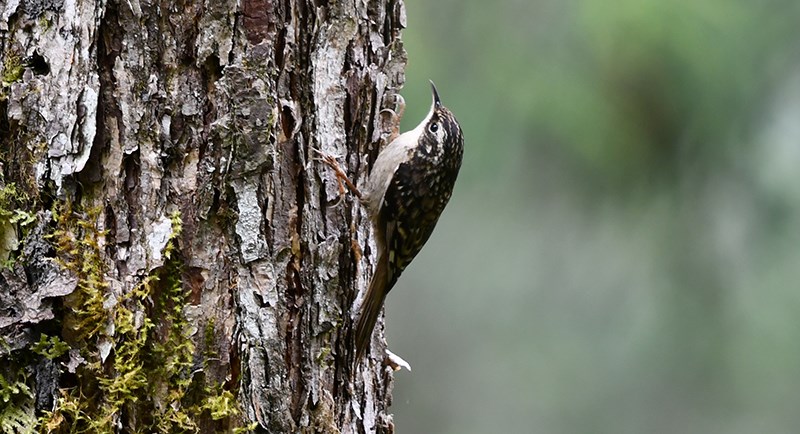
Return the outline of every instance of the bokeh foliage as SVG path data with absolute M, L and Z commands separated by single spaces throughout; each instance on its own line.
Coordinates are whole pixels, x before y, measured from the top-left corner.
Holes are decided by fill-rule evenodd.
M 428 110 L 427 78 L 436 82 L 444 102 L 456 113 L 466 133 L 466 158 L 454 197 L 431 240 L 388 298 L 389 346 L 411 362 L 415 373 L 398 375 L 395 404 L 398 427 L 404 432 L 469 433 L 503 432 L 624 433 L 793 432 L 800 423 L 795 407 L 800 400 L 800 191 L 800 55 L 800 3 L 790 1 L 650 0 L 435 1 L 407 0 L 409 26 L 403 35 L 409 53 L 404 128 L 412 127 Z

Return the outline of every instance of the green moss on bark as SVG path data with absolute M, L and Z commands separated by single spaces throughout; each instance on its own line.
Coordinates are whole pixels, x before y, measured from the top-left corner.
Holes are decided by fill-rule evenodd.
M 66 203 L 56 213 L 56 229 L 52 235 L 59 263 L 78 277 L 78 290 L 65 300 L 65 306 L 74 312 L 63 323 L 63 339 L 79 352 L 85 362 L 79 365 L 74 374 L 63 374 L 72 386 L 61 389 L 55 409 L 39 419 L 39 429 L 43 432 L 68 433 L 86 432 L 113 433 L 123 426 L 123 432 L 200 432 L 212 425 L 215 431 L 242 431 L 236 427 L 240 411 L 233 392 L 215 384 L 208 385 L 202 372 L 206 358 L 196 354 L 184 308 L 187 302 L 182 275 L 183 261 L 177 244 L 182 222 L 178 213 L 172 216 L 172 235 L 163 252 L 165 264 L 152 272 L 127 294 L 113 294 L 105 278 L 107 267 L 103 259 L 102 244 L 105 234 L 97 229 L 100 209 L 88 209 L 81 213 Z

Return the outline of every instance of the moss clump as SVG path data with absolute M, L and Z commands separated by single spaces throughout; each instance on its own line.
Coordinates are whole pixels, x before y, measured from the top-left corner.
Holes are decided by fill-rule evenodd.
M 109 335 L 112 313 L 104 307 L 108 290 L 108 283 L 104 281 L 107 267 L 103 259 L 100 245 L 101 239 L 107 234 L 96 229 L 96 222 L 100 214 L 100 208 L 87 209 L 83 216 L 74 211 L 71 203 L 66 203 L 54 210 L 57 229 L 48 237 L 54 242 L 57 254 L 56 260 L 59 265 L 73 273 L 78 279 L 76 291 L 66 298 L 66 304 L 72 308 L 73 314 L 67 316 L 65 323 L 69 331 L 68 336 L 82 346 L 86 342 L 96 343 L 98 339 Z
M 39 420 L 42 431 L 72 433 L 81 432 L 114 433 L 121 424 L 129 432 L 200 432 L 200 421 L 219 421 L 230 430 L 239 411 L 233 393 L 218 385 L 206 386 L 195 361 L 195 346 L 189 335 L 190 325 L 184 314 L 186 296 L 182 276 L 182 262 L 177 242 L 182 227 L 179 214 L 172 215 L 173 233 L 163 252 L 166 263 L 146 277 L 128 293 L 113 298 L 103 277 L 106 271 L 102 256 L 101 242 L 105 234 L 95 228 L 100 211 L 91 209 L 82 214 L 65 205 L 57 214 L 57 228 L 53 234 L 59 262 L 79 278 L 78 289 L 65 304 L 75 312 L 73 321 L 65 321 L 65 331 L 86 361 L 76 372 L 74 388 L 62 389 L 55 409 Z
M 16 82 L 22 79 L 22 75 L 24 71 L 24 65 L 20 56 L 15 53 L 7 53 L 4 61 L 2 73 L 0 73 L 0 84 L 3 87 L 7 87 Z
M 5 433 L 33 433 L 36 425 L 36 419 L 34 409 L 34 395 L 30 388 L 26 383 L 26 379 L 22 371 L 18 371 L 8 379 L 0 372 L 0 432 Z
M 49 336 L 42 334 L 38 343 L 34 344 L 31 349 L 35 353 L 45 357 L 50 360 L 56 359 L 69 351 L 70 346 L 64 342 L 57 336 Z
M 24 237 L 24 232 L 35 220 L 35 216 L 29 212 L 25 211 L 21 208 L 28 200 L 27 196 L 23 193 L 19 191 L 14 183 L 3 184 L 2 175 L 0 175 L 0 210 L 0 266 L 8 268 L 12 267 L 15 261 L 15 257 L 14 252 L 20 249 L 18 234 L 18 229 L 22 228 Z
M 0 101 L 5 100 L 8 98 L 9 87 L 14 83 L 22 79 L 24 68 L 24 64 L 21 58 L 18 54 L 11 52 L 7 52 L 5 58 L 0 75 Z

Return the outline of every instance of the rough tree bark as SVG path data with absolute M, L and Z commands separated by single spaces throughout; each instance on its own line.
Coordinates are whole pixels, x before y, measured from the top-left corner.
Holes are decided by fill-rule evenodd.
M 3 70 L 0 96 L 0 309 L 0 422 L 2 430 L 21 430 L 35 424 L 40 431 L 153 432 L 222 432 L 244 427 L 264 432 L 391 432 L 391 372 L 375 355 L 355 368 L 351 337 L 352 305 L 368 281 L 373 259 L 368 222 L 360 206 L 348 195 L 339 203 L 339 189 L 331 171 L 314 159 L 313 147 L 338 156 L 353 178 L 360 181 L 397 121 L 383 108 L 395 109 L 395 96 L 404 79 L 405 53 L 399 37 L 406 20 L 402 0 L 339 2 L 300 0 L 268 1 L 0 0 L 0 58 Z

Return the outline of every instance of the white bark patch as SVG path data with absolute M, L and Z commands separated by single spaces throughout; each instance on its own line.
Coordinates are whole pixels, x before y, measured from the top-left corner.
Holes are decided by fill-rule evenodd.
M 84 167 L 89 158 L 96 131 L 96 114 L 98 102 L 98 91 L 89 86 L 99 87 L 97 78 L 94 74 L 93 78 L 81 94 L 78 103 L 81 107 L 82 114 L 79 119 L 74 110 L 58 116 L 63 123 L 71 122 L 72 124 L 57 132 L 50 140 L 48 153 L 50 157 L 58 157 L 50 159 L 53 163 L 51 177 L 60 188 L 63 177 L 80 172 Z M 78 142 L 73 142 L 70 137 L 79 137 Z M 75 134 L 76 128 L 80 133 Z
M 76 118 L 76 124 L 70 128 L 70 136 L 74 135 L 72 131 L 78 128 L 80 140 L 74 144 L 64 132 L 59 132 L 50 143 L 50 156 L 58 156 L 62 158 L 53 160 L 59 163 L 52 166 L 53 172 L 50 178 L 55 180 L 57 186 L 61 187 L 61 181 L 65 176 L 80 172 L 88 161 L 97 129 L 96 122 L 96 116 L 99 94 L 92 86 L 99 87 L 99 83 L 96 75 L 92 75 L 91 81 L 83 91 L 78 102 L 81 108 L 81 116 Z
M 317 109 L 316 120 L 315 140 L 320 150 L 336 155 L 343 155 L 346 150 L 344 122 L 344 104 L 346 97 L 346 93 L 342 85 L 342 76 L 348 43 L 355 37 L 357 29 L 356 22 L 352 20 L 339 21 L 337 26 L 330 25 L 320 31 L 320 45 L 314 51 L 312 62 L 314 66 L 313 82 L 313 91 Z M 335 182 L 328 182 L 326 186 L 326 194 L 333 198 L 337 193 L 337 186 Z
M 279 324 L 280 307 L 279 292 L 273 263 L 265 261 L 256 261 L 245 267 L 239 267 L 237 274 L 239 278 L 236 290 L 237 302 L 239 309 L 238 320 L 243 358 L 243 369 L 249 377 L 252 384 L 266 385 L 282 390 L 287 387 L 285 366 L 278 361 L 283 359 L 285 350 Z M 265 387 L 258 387 L 249 394 L 242 395 L 243 403 L 263 403 L 259 405 L 246 405 L 249 419 L 259 421 L 265 427 L 270 417 L 281 420 L 291 420 L 288 400 L 269 402 L 269 389 Z
M 338 258 L 341 253 L 341 245 L 335 237 L 332 236 L 315 247 L 317 248 L 313 250 L 318 257 L 315 259 L 315 263 L 328 265 L 330 268 L 324 266 L 320 266 L 315 269 L 318 274 L 317 279 L 324 287 L 331 285 L 329 289 L 314 293 L 315 301 L 319 306 L 317 323 L 332 327 L 340 322 L 343 314 L 340 305 L 325 295 L 336 290 L 335 287 L 338 283 Z
M 161 133 L 162 140 L 166 141 L 170 141 L 170 132 L 172 123 L 172 119 L 170 115 L 166 114 L 162 116 L 160 124 L 161 128 Z
M 211 12 L 202 15 L 200 24 L 197 28 L 200 30 L 196 45 L 197 49 L 197 65 L 202 65 L 211 54 L 216 54 L 222 66 L 227 66 L 229 55 L 233 47 L 233 31 L 235 18 L 229 11 L 236 10 L 237 0 L 228 0 L 224 1 L 217 1 L 205 2 L 205 5 Z
M 84 90 L 80 102 L 85 111 L 83 115 L 82 129 L 83 143 L 90 145 L 83 148 L 90 149 L 95 137 L 97 129 L 96 121 L 96 117 L 99 96 L 98 92 L 95 88 L 99 89 L 99 81 L 98 81 L 94 87 L 88 85 Z M 82 170 L 89 155 L 89 151 L 84 151 L 85 157 L 80 164 L 80 170 Z
M 97 343 L 97 347 L 100 354 L 101 360 L 104 362 L 110 353 L 113 346 L 113 342 L 108 338 L 103 336 L 103 337 L 99 338 Z
M 128 93 L 123 94 L 119 89 L 131 89 L 134 85 L 134 80 L 127 70 L 123 59 L 117 58 L 114 65 L 113 72 L 114 78 L 117 82 L 117 86 L 114 93 L 121 113 L 122 126 L 124 125 L 128 135 L 133 131 L 138 131 L 141 116 L 139 113 L 143 113 L 142 107 L 134 102 Z M 138 149 L 138 140 L 128 140 L 122 139 L 125 154 L 130 154 Z
M 240 296 L 238 301 L 245 315 L 240 323 L 243 332 L 242 336 L 256 345 L 270 346 L 280 344 L 280 339 L 277 333 L 278 329 L 278 323 L 276 311 L 279 301 L 277 283 L 274 273 L 274 268 L 272 263 L 262 261 L 252 264 L 249 270 L 243 268 L 239 270 L 241 276 L 236 293 Z
M 142 16 L 142 12 L 140 4 L 138 0 L 127 0 L 127 3 L 130 9 L 134 15 L 135 17 L 139 18 Z
M 2 9 L 2 13 L 0 13 L 0 30 L 5 31 L 9 31 L 8 25 L 9 17 L 16 12 L 18 7 L 20 3 L 20 0 L 9 0 Z
M 26 300 L 25 304 L 26 308 L 22 318 L 19 322 L 26 323 L 36 323 L 54 318 L 53 312 L 49 305 L 43 303 L 47 298 L 64 296 L 73 292 L 77 286 L 77 278 L 71 274 L 52 271 L 47 274 L 44 281 L 37 292 L 31 294 Z M 0 327 L 7 325 L 4 317 L 0 317 Z
M 197 115 L 200 111 L 199 107 L 200 103 L 196 98 L 188 97 L 184 102 L 181 109 L 181 114 L 188 117 Z
M 151 229 L 147 235 L 147 241 L 150 261 L 149 268 L 151 270 L 159 266 L 163 265 L 163 256 L 162 252 L 173 233 L 171 220 L 165 216 L 161 216 L 151 227 Z
M 63 2 L 60 13 L 50 26 L 33 26 L 29 32 L 13 32 L 15 44 L 27 47 L 25 55 L 31 55 L 35 52 L 46 60 L 50 70 L 48 74 L 37 75 L 26 69 L 21 81 L 12 84 L 8 110 L 9 117 L 39 133 L 38 141 L 47 142 L 50 170 L 37 163 L 36 172 L 37 180 L 43 183 L 43 177 L 49 176 L 60 189 L 63 178 L 83 170 L 89 157 L 96 132 L 96 117 L 99 88 L 99 78 L 95 69 L 96 64 L 94 39 L 102 8 L 96 8 L 94 2 L 79 2 L 68 0 Z M 0 30 L 7 30 L 9 17 L 18 12 L 20 1 L 13 1 L 0 6 Z
M 240 239 L 240 252 L 245 263 L 249 263 L 265 256 L 267 251 L 267 246 L 262 232 L 263 222 L 263 213 L 259 203 L 258 196 L 256 190 L 257 186 L 242 180 L 238 180 L 232 183 L 237 198 L 238 212 L 238 217 L 235 230 Z
M 174 187 L 176 191 L 179 195 L 190 195 L 197 189 L 197 172 L 199 161 L 199 152 L 197 149 L 193 149 L 185 156 L 184 163 L 185 169 L 181 177 L 175 180 Z

